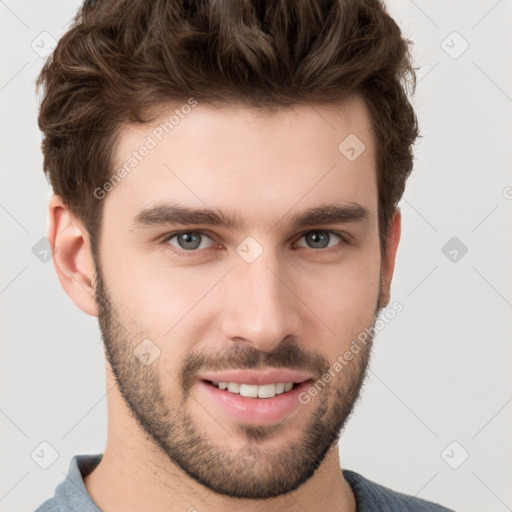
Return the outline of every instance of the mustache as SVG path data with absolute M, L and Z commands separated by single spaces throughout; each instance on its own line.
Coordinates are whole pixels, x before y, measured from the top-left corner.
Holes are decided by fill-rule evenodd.
M 196 379 L 198 373 L 208 371 L 218 371 L 236 369 L 255 369 L 269 367 L 287 368 L 297 370 L 304 370 L 319 378 L 330 369 L 330 364 L 326 357 L 319 353 L 303 349 L 295 342 L 286 340 L 267 352 L 262 351 L 250 346 L 236 344 L 228 345 L 224 348 L 213 352 L 192 352 L 185 356 L 179 378 L 185 398 Z

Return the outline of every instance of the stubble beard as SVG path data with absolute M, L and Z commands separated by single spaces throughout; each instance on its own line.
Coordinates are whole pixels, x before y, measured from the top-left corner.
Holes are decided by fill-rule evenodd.
M 296 489 L 310 479 L 340 435 L 357 402 L 366 374 L 370 358 L 372 339 L 368 340 L 365 346 L 347 366 L 306 405 L 299 406 L 310 409 L 298 414 L 308 414 L 309 418 L 300 436 L 283 444 L 280 450 L 264 448 L 265 440 L 272 438 L 287 428 L 286 419 L 279 424 L 265 425 L 237 424 L 237 432 L 244 437 L 244 447 L 235 451 L 229 449 L 230 443 L 229 433 L 221 442 L 215 442 L 207 431 L 200 430 L 189 411 L 191 403 L 189 382 L 192 382 L 193 355 L 182 364 L 179 379 L 181 396 L 171 400 L 163 391 L 160 385 L 158 363 L 144 366 L 133 352 L 142 338 L 135 341 L 121 322 L 120 310 L 112 301 L 99 268 L 96 264 L 96 296 L 99 312 L 98 316 L 107 360 L 114 376 L 120 393 L 140 427 L 173 464 L 179 467 L 191 478 L 215 493 L 235 498 L 264 499 L 286 494 Z M 250 349 L 227 352 L 231 368 L 255 368 L 259 366 L 290 366 L 290 359 L 305 362 L 306 355 L 294 344 L 282 344 L 269 354 Z M 317 353 L 314 367 L 328 372 L 330 365 L 326 358 Z M 312 367 L 308 358 L 306 367 Z

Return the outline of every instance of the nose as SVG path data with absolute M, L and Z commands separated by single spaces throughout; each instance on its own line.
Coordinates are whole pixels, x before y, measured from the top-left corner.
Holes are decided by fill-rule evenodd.
M 301 301 L 293 292 L 293 280 L 290 276 L 290 272 L 286 272 L 275 257 L 262 255 L 254 262 L 237 261 L 234 268 L 229 274 L 222 300 L 222 320 L 223 338 L 239 344 L 247 344 L 261 351 L 270 351 L 289 336 L 295 337 L 300 336 L 301 323 L 300 314 Z

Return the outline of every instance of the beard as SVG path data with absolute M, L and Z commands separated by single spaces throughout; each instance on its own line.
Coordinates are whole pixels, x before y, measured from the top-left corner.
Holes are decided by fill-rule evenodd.
M 175 381 L 175 396 L 167 396 L 160 380 L 160 372 L 168 371 L 155 364 L 145 366 L 133 353 L 144 337 L 131 335 L 124 326 L 120 309 L 113 303 L 95 256 L 96 276 L 96 295 L 99 323 L 106 355 L 120 393 L 138 424 L 150 440 L 172 463 L 180 468 L 191 478 L 213 492 L 234 498 L 265 499 L 291 492 L 310 479 L 340 435 L 358 399 L 369 362 L 372 342 L 371 338 L 354 358 L 319 393 L 318 397 L 307 404 L 309 419 L 300 436 L 283 444 L 279 449 L 264 447 L 264 440 L 271 439 L 289 426 L 284 421 L 268 425 L 237 424 L 237 431 L 246 442 L 241 449 L 235 451 L 227 433 L 223 446 L 210 436 L 207 424 L 199 425 L 190 413 L 190 407 L 195 404 L 189 394 L 200 371 L 225 369 L 279 367 L 306 370 L 319 379 L 330 369 L 332 365 L 323 354 L 303 350 L 298 344 L 286 339 L 271 351 L 263 352 L 251 347 L 231 344 L 221 351 L 208 352 L 190 352 L 182 359 Z M 379 312 L 376 306 L 374 320 Z

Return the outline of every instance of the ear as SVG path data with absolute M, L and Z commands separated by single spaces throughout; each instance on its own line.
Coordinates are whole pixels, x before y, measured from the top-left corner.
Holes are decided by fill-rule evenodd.
M 64 204 L 59 196 L 53 195 L 48 204 L 49 214 L 48 239 L 52 248 L 54 266 L 63 289 L 75 304 L 83 311 L 92 316 L 99 316 L 94 291 L 95 275 L 94 264 L 90 247 L 88 233 L 83 225 Z
M 380 308 L 386 307 L 390 300 L 390 291 L 391 283 L 394 271 L 396 255 L 401 233 L 401 213 L 399 208 L 397 207 L 391 221 L 386 238 L 387 241 L 385 254 L 383 256 L 381 266 L 381 297 L 379 307 Z

